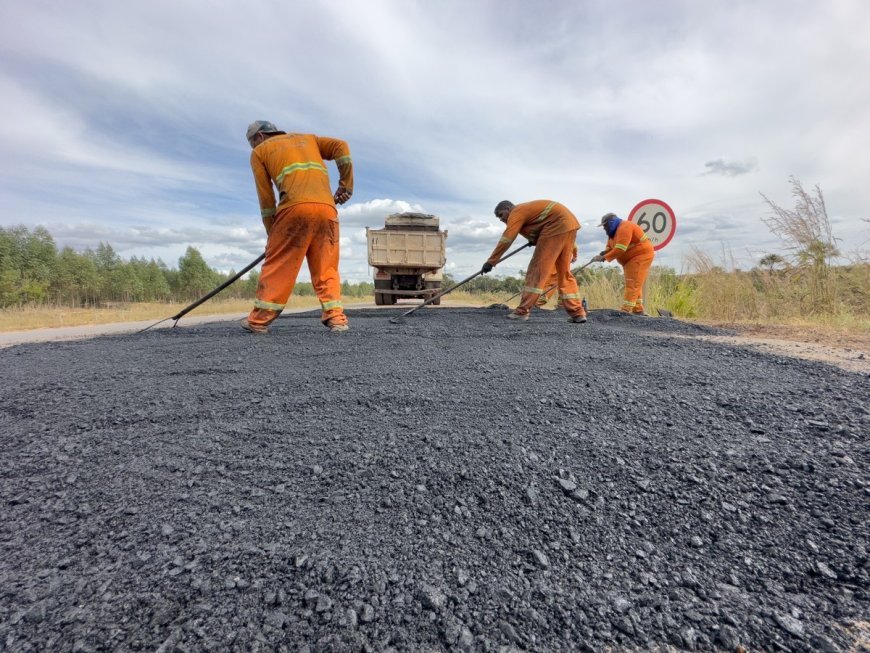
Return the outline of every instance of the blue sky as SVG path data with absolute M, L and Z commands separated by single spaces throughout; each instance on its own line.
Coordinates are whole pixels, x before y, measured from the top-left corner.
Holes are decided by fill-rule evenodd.
M 384 215 L 403 209 L 438 214 L 449 231 L 448 267 L 457 276 L 469 275 L 487 258 L 501 231 L 491 211 L 499 200 L 555 199 L 567 205 L 584 224 L 578 239 L 582 258 L 602 249 L 598 218 L 609 210 L 623 216 L 640 200 L 659 197 L 675 209 L 679 225 L 675 239 L 659 253 L 658 262 L 680 270 L 693 247 L 747 266 L 780 246 L 759 219 L 768 213 L 760 194 L 791 207 L 789 175 L 823 189 L 834 231 L 847 255 L 869 243 L 870 86 L 863 81 L 870 64 L 870 3 L 858 0 L 520 2 L 516 1 L 216 2 L 152 0 L 148 2 L 0 1 L 0 225 L 45 225 L 61 244 L 81 249 L 108 241 L 124 256 L 160 257 L 173 267 L 188 245 L 197 247 L 213 267 L 238 269 L 260 253 L 265 241 L 249 167 L 245 128 L 254 119 L 268 119 L 282 129 L 343 138 L 351 144 L 357 185 L 351 202 L 341 209 L 343 277 L 353 280 L 367 279 L 364 228 L 382 226 Z M 515 273 L 529 258 L 517 256 L 503 273 Z

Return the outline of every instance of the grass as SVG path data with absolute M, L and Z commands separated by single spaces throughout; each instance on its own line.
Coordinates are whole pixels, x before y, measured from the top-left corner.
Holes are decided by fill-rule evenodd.
M 75 308 L 60 306 L 41 306 L 0 309 L 0 332 L 113 323 L 158 320 L 173 315 L 186 306 L 186 304 L 154 303 L 120 303 L 114 306 L 95 308 Z M 210 300 L 190 312 L 185 317 L 235 313 L 247 313 L 252 307 L 252 299 Z M 315 308 L 319 306 L 318 298 L 311 296 L 292 296 L 287 308 Z M 371 298 L 343 298 L 344 303 L 349 304 L 371 301 Z
M 870 304 L 866 290 L 870 285 L 870 265 L 857 265 L 838 269 L 832 278 L 835 302 L 826 311 L 807 299 L 805 283 L 791 275 L 780 272 L 754 270 L 749 273 L 714 265 L 707 259 L 695 261 L 693 273 L 678 275 L 669 269 L 652 268 L 645 292 L 645 304 L 649 313 L 661 308 L 671 311 L 678 318 L 735 329 L 753 335 L 867 347 L 870 342 Z M 131 303 L 101 308 L 73 308 L 58 306 L 41 306 L 0 310 L 0 331 L 8 331 L 163 319 L 183 308 L 183 304 Z M 609 272 L 593 269 L 580 276 L 580 288 L 591 309 L 617 309 L 622 302 L 623 275 L 614 269 Z M 511 292 L 469 292 L 461 289 L 445 297 L 445 304 L 483 306 L 507 302 Z M 249 299 L 210 300 L 191 312 L 190 316 L 238 313 L 246 313 L 252 307 Z M 314 296 L 293 296 L 287 308 L 316 308 L 319 304 Z M 344 298 L 346 304 L 371 303 L 372 297 Z M 417 302 L 401 302 L 396 308 L 412 308 Z M 519 301 L 518 296 L 507 303 L 515 308 Z

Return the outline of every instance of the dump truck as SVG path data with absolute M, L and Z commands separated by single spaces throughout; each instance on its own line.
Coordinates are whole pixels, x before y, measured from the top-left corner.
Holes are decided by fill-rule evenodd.
M 446 230 L 440 230 L 439 217 L 427 214 L 406 212 L 386 216 L 383 230 L 366 228 L 368 251 L 368 263 L 374 270 L 374 296 L 376 305 L 393 305 L 401 298 L 429 299 L 441 291 L 442 279 L 442 270 L 446 262 Z M 432 303 L 440 304 L 440 298 Z

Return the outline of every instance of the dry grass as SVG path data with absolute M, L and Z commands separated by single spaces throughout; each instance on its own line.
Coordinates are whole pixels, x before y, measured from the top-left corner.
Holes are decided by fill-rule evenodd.
M 163 319 L 185 308 L 186 304 L 148 303 L 126 303 L 110 307 L 96 308 L 44 307 L 30 307 L 0 310 L 0 331 L 16 331 L 43 328 L 50 328 Z M 229 299 L 227 300 L 211 300 L 191 311 L 188 316 L 196 316 L 248 312 L 252 306 L 252 299 Z M 301 297 L 293 296 L 288 304 L 288 308 L 315 308 L 320 305 L 316 297 Z M 342 300 L 347 304 L 370 301 L 370 299 L 346 298 Z

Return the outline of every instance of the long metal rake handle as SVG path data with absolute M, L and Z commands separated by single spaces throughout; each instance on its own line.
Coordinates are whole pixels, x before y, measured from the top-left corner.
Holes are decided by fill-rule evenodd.
M 578 268 L 572 271 L 572 274 L 576 274 L 580 272 L 594 262 L 594 258 L 585 264 Z M 514 294 L 503 301 L 502 304 L 506 304 L 510 301 L 522 294 L 525 291 L 521 290 Z M 545 295 L 558 286 L 558 283 L 552 285 L 544 290 L 543 294 Z
M 175 320 L 173 327 L 177 326 L 177 322 L 185 315 L 209 299 L 237 281 L 240 278 L 263 260 L 265 256 L 265 252 L 258 257 L 235 275 L 193 303 L 183 309 L 175 315 L 159 321 L 138 332 L 142 333 L 168 320 Z
M 483 273 L 481 269 L 479 271 L 449 288 L 440 292 L 412 309 L 396 317 L 390 319 L 391 322 L 396 323 L 423 307 L 430 304 L 434 301 L 464 285 Z M 531 245 L 531 243 L 527 243 L 510 252 L 497 261 L 496 265 Z

